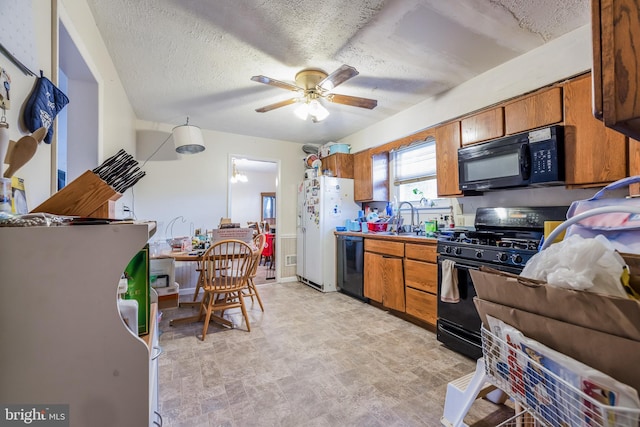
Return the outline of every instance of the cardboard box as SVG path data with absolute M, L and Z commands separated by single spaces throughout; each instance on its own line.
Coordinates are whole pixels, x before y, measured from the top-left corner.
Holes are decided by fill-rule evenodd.
M 605 296 L 582 291 L 569 290 L 546 286 L 543 282 L 524 279 L 518 276 L 483 268 L 482 271 L 470 271 L 478 297 L 473 298 L 483 323 L 487 325 L 486 316 L 490 315 L 518 329 L 526 336 L 598 370 L 640 391 L 640 369 L 637 356 L 640 352 L 640 305 L 638 301 Z

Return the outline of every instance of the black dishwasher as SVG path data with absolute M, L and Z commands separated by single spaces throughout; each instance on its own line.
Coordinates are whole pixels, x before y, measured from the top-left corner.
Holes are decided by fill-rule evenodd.
M 337 240 L 337 287 L 341 292 L 364 301 L 369 301 L 364 296 L 363 287 L 364 253 L 364 242 L 362 237 L 356 236 L 338 235 Z

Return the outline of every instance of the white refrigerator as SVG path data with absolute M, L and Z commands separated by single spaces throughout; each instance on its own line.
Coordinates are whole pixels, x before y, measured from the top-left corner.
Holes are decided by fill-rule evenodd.
M 297 258 L 296 273 L 300 281 L 323 292 L 336 291 L 336 239 L 334 233 L 337 226 L 344 226 L 347 219 L 355 220 L 361 207 L 354 202 L 354 181 L 350 179 L 322 176 L 303 180 L 298 189 L 297 238 Z

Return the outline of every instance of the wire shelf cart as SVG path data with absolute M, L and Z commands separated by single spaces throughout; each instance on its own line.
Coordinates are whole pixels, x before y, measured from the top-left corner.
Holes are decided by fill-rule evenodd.
M 486 329 L 482 328 L 483 357 L 487 380 L 502 390 L 524 408 L 524 414 L 519 414 L 507 421 L 500 426 L 578 426 L 639 427 L 640 410 L 607 405 L 607 395 L 594 390 L 589 390 L 585 387 L 577 387 L 539 363 L 522 350 L 509 344 Z

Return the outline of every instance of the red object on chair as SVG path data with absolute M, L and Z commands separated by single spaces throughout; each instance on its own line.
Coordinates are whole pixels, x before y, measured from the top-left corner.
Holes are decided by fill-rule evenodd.
M 273 258 L 273 241 L 275 237 L 275 235 L 267 232 L 266 237 L 266 243 L 264 249 L 262 253 L 262 257 L 265 261 L 265 266 L 268 260 L 271 265 Z

